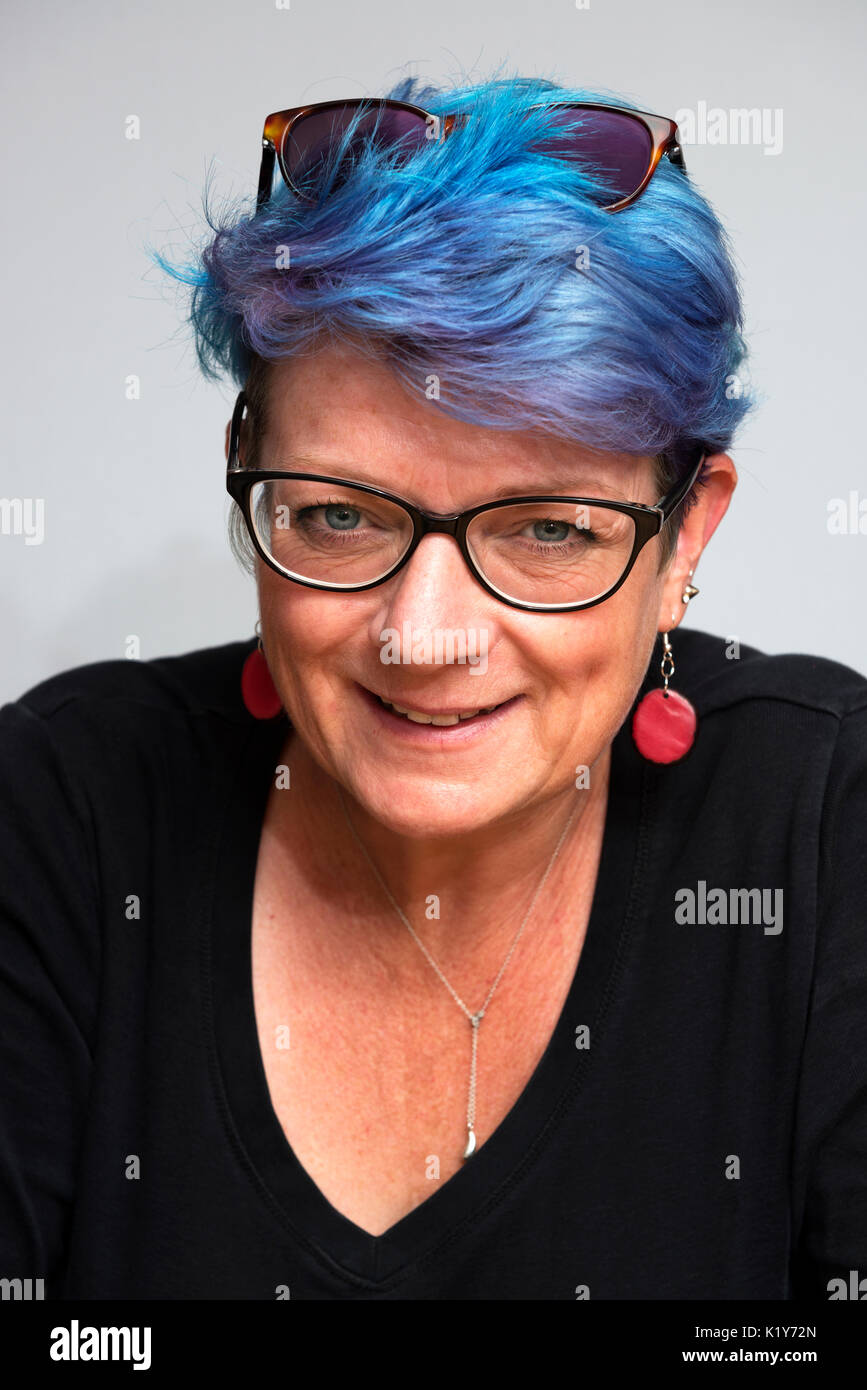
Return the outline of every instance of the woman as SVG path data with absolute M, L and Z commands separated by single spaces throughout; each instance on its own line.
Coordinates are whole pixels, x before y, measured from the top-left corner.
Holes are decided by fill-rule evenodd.
M 225 436 L 235 544 L 256 571 L 260 636 L 155 662 L 104 662 L 60 674 L 4 708 L 2 1267 L 63 1297 L 402 1299 L 829 1299 L 833 1280 L 867 1268 L 865 855 L 867 679 L 842 664 L 808 656 L 775 656 L 682 626 L 702 552 L 728 509 L 737 474 L 727 450 L 748 408 L 738 287 L 722 227 L 684 168 L 674 121 L 630 113 L 615 99 L 515 78 L 444 93 L 404 81 L 385 106 L 305 108 L 267 118 L 257 210 L 216 230 L 199 268 L 172 272 L 195 286 L 192 315 L 202 367 L 244 385 Z

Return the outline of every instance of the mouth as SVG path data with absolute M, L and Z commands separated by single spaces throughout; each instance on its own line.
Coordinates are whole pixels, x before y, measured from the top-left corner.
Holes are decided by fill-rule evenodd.
M 476 736 L 495 726 L 523 699 L 523 695 L 515 696 L 488 707 L 479 707 L 431 713 L 388 702 L 375 693 L 359 685 L 359 689 L 367 705 L 382 727 L 415 741 L 452 743 Z

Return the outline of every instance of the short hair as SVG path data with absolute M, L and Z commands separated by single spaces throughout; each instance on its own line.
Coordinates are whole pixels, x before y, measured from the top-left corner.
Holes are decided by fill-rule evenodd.
M 548 79 L 511 76 L 446 89 L 406 76 L 384 94 L 441 115 L 466 111 L 472 119 L 406 159 L 368 139 L 353 148 L 351 160 L 333 158 L 322 174 L 317 202 L 303 201 L 279 179 L 268 204 L 250 214 L 247 199 L 215 221 L 204 193 L 205 216 L 213 235 L 190 266 L 173 267 L 158 253 L 154 259 L 175 279 L 192 287 L 190 314 L 199 365 L 208 380 L 227 376 L 248 395 L 248 462 L 267 428 L 269 364 L 316 350 L 321 341 L 352 344 L 391 368 L 408 389 L 425 398 L 426 383 L 436 376 L 440 395 L 430 406 L 463 421 L 498 429 L 536 431 L 602 450 L 653 457 L 661 497 L 682 474 L 696 442 L 708 453 L 726 451 L 754 400 L 746 386 L 742 299 L 727 233 L 692 179 L 664 158 L 637 202 L 618 213 L 605 212 L 591 195 L 590 175 L 579 166 L 540 149 L 548 113 L 528 108 L 547 102 L 592 101 L 637 107 L 614 93 L 564 87 Z M 678 532 L 703 475 L 663 530 L 660 570 L 675 553 Z M 252 556 L 238 508 L 232 507 L 232 541 L 237 557 L 252 566 Z

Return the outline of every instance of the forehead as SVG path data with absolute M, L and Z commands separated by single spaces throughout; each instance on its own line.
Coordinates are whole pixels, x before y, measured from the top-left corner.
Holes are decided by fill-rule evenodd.
M 457 420 L 425 395 L 426 378 L 421 376 L 416 391 L 405 385 L 386 363 L 346 344 L 328 347 L 270 366 L 267 390 L 267 427 L 258 466 L 316 471 L 369 483 L 428 505 L 469 506 L 493 495 L 531 491 L 570 492 L 655 503 L 657 499 L 653 458 L 604 452 L 541 432 L 488 428 Z M 447 382 L 441 381 L 442 395 L 447 396 Z

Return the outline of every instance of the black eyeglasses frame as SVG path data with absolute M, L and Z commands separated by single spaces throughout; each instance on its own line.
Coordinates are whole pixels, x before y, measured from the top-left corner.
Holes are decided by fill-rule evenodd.
M 226 489 L 241 512 L 250 538 L 261 559 L 278 575 L 301 586 L 338 593 L 362 592 L 387 582 L 408 563 L 423 538 L 430 534 L 445 534 L 454 538 L 472 575 L 486 592 L 498 600 L 523 611 L 550 612 L 574 611 L 593 607 L 611 597 L 627 579 L 642 549 L 660 530 L 694 485 L 707 454 L 699 442 L 694 445 L 695 457 L 685 474 L 655 506 L 597 498 L 539 494 L 515 496 L 480 504 L 461 513 L 441 515 L 425 511 L 394 493 L 346 478 L 303 471 L 247 469 L 239 461 L 240 428 L 247 397 L 242 389 L 237 398 L 232 417 L 226 475 Z M 506 596 L 490 584 L 476 566 L 466 541 L 466 532 L 471 521 L 480 513 L 519 503 L 554 502 L 605 507 L 631 516 L 635 524 L 635 539 L 630 557 L 618 581 L 602 595 L 575 603 L 546 605 L 520 601 Z M 356 585 L 338 585 L 301 578 L 282 569 L 260 542 L 251 514 L 250 493 L 254 483 L 283 478 L 296 478 L 352 488 L 398 505 L 411 518 L 414 535 L 403 556 L 388 572 L 376 580 Z

